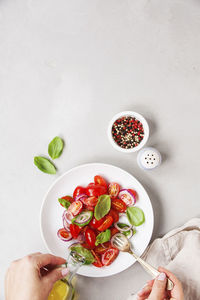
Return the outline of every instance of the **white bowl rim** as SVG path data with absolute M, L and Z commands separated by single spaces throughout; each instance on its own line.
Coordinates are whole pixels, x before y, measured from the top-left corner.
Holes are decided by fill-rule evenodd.
M 122 111 L 124 112 L 120 112 L 113 116 L 109 123 L 107 132 L 108 136 L 108 138 L 112 146 L 117 150 L 121 152 L 128 153 L 132 153 L 137 151 L 141 149 L 146 143 L 149 137 L 149 126 L 145 118 L 140 114 L 136 112 L 132 111 Z M 112 126 L 115 121 L 121 117 L 126 115 L 134 117 L 140 121 L 141 121 L 142 124 L 144 129 L 144 135 L 143 139 L 139 144 L 139 145 L 135 147 L 130 149 L 126 149 L 122 148 L 119 146 L 117 144 L 114 140 L 112 136 Z

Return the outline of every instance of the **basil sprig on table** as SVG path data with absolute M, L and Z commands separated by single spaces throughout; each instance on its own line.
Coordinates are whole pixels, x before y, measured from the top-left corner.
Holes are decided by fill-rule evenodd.
M 94 262 L 95 260 L 91 252 L 89 252 L 91 251 L 85 248 L 80 245 L 77 245 L 75 246 L 70 247 L 70 250 L 73 251 L 74 251 L 85 258 L 85 263 L 83 264 L 88 265 Z
M 102 195 L 100 196 L 99 196 L 97 205 L 95 206 L 94 215 L 96 219 L 96 220 L 100 220 L 102 218 L 110 211 L 111 205 L 111 200 L 109 195 Z
M 67 200 L 62 198 L 59 198 L 58 200 L 61 205 L 67 210 L 71 204 L 70 201 Z
M 48 149 L 49 156 L 53 159 L 54 159 L 58 158 L 61 154 L 63 150 L 64 144 L 63 140 L 59 137 L 56 136 L 49 144 Z M 38 156 L 34 158 L 34 164 L 42 171 L 49 174 L 56 174 L 56 169 L 52 162 L 47 159 L 47 158 L 39 156 Z M 62 202 L 61 204 L 64 206 Z
M 45 173 L 51 174 L 55 174 L 56 173 L 56 169 L 55 167 L 47 158 L 39 156 L 35 156 L 37 157 L 34 157 L 34 163 L 39 169 Z
M 144 213 L 139 207 L 135 207 L 135 206 L 133 207 L 128 207 L 126 213 L 129 221 L 131 225 L 139 226 L 140 225 L 144 223 L 145 222 L 145 218 Z
M 48 152 L 51 158 L 54 159 L 58 158 L 61 154 L 64 146 L 63 140 L 60 137 L 56 136 L 49 144 L 48 148 Z
M 104 243 L 110 240 L 111 236 L 111 232 L 108 228 L 106 231 L 102 232 L 101 233 L 97 235 L 95 243 L 96 247 L 97 246 L 100 244 Z

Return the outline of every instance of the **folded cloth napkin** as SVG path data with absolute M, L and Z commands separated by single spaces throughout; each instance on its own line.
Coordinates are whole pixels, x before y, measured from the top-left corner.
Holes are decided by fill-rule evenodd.
M 173 230 L 168 233 L 162 238 L 157 239 L 150 245 L 142 256 L 142 258 L 153 266 L 157 268 L 160 266 L 162 266 L 174 273 L 179 279 L 182 283 L 183 287 L 185 300 L 200 300 L 200 218 L 194 218 L 181 227 Z M 137 294 L 133 294 L 126 300 L 133 300 L 137 299 Z

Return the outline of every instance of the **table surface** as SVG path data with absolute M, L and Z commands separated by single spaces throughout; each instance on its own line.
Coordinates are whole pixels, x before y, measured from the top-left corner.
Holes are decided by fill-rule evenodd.
M 43 196 L 49 187 L 61 174 L 73 167 L 87 162 L 99 162 L 110 163 L 126 170 L 132 174 L 144 185 L 151 199 L 155 215 L 154 239 L 191 218 L 199 215 L 199 201 L 200 187 L 199 183 L 200 151 L 199 135 L 200 93 L 200 2 L 196 0 L 171 1 L 145 0 L 136 1 L 124 0 L 61 1 L 45 0 L 11 0 L 0 2 L 0 88 L 1 92 L 0 115 L 1 199 L 0 219 L 1 253 L 0 261 L 2 285 L 5 271 L 11 261 L 34 251 L 46 251 L 40 234 L 39 221 L 39 213 Z M 151 172 L 142 171 L 136 164 L 136 154 L 124 154 L 117 151 L 109 144 L 106 133 L 108 122 L 114 114 L 124 110 L 137 111 L 146 117 L 150 126 L 150 137 L 147 146 L 154 146 L 162 152 L 163 162 L 159 168 Z M 77 285 L 81 300 L 122 300 L 142 286 L 149 276 L 136 264 L 118 275 L 107 278 L 93 279 L 79 276 Z M 50 140 L 57 135 L 61 136 L 65 142 L 64 154 L 55 162 L 59 172 L 55 175 L 48 175 L 41 172 L 33 165 L 34 155 L 47 155 L 47 147 Z M 0 288 L 2 298 L 4 291 Z

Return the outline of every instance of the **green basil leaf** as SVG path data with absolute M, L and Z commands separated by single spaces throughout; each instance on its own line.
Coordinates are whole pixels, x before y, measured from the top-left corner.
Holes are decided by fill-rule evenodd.
M 132 225 L 138 226 L 144 223 L 145 222 L 145 218 L 144 213 L 139 207 L 135 207 L 135 206 L 133 207 L 128 207 L 126 211 L 127 216 L 130 223 Z
M 80 245 L 76 245 L 78 246 L 73 246 L 69 249 L 72 251 L 78 252 L 77 253 L 85 258 L 85 263 L 83 263 L 87 265 L 93 263 L 95 260 L 90 250 L 86 249 Z
M 102 232 L 101 233 L 97 235 L 95 245 L 98 246 L 98 245 L 106 242 L 110 240 L 111 236 L 111 232 L 108 228 L 106 231 Z
M 83 227 L 88 224 L 89 224 L 93 216 L 93 212 L 92 211 L 88 211 L 87 210 L 83 211 L 79 214 L 76 216 L 71 220 L 72 224 L 75 224 L 79 226 L 79 227 Z
M 67 210 L 71 204 L 70 201 L 69 201 L 65 199 L 59 198 L 58 200 L 60 204 L 62 204 L 63 207 Z
M 122 233 L 126 236 L 129 236 L 131 232 L 131 230 L 129 230 Z
M 129 228 L 128 227 L 130 228 L 130 226 L 124 223 L 117 223 L 117 226 L 121 229 L 125 228 L 125 227 Z
M 51 158 L 54 159 L 58 158 L 61 154 L 64 146 L 63 140 L 59 137 L 55 137 L 49 144 L 48 148 L 48 152 Z
M 37 156 L 38 157 L 34 157 L 34 164 L 42 171 L 49 174 L 54 174 L 56 173 L 56 169 L 54 165 L 46 158 L 45 157 Z
M 98 202 L 96 206 L 95 207 L 94 215 L 97 220 L 99 220 L 105 216 L 110 210 L 111 206 L 111 200 L 109 195 L 102 195 L 98 198 Z

